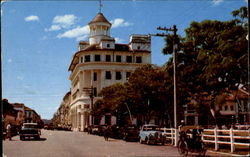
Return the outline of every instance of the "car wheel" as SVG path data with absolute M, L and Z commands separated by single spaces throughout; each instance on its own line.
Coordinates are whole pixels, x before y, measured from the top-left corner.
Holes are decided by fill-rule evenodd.
M 145 140 L 147 145 L 150 145 L 151 144 L 149 139 L 147 137 Z
M 22 136 L 20 136 L 20 140 L 24 140 L 24 137 Z
M 184 156 L 188 156 L 188 146 L 186 142 L 181 140 L 177 143 L 178 149 L 179 154 Z
M 205 144 L 202 142 L 201 143 L 201 150 L 200 148 L 199 156 L 205 156 L 206 152 Z
M 161 144 L 164 145 L 165 145 L 165 142 L 163 140 Z
M 127 139 L 126 135 L 125 136 L 124 134 L 122 139 L 125 141 L 127 141 Z
M 165 145 L 165 141 L 166 140 L 162 139 L 161 145 Z
M 140 137 L 139 142 L 141 145 L 143 142 L 143 141 Z
M 39 140 L 40 138 L 40 136 L 36 136 L 35 139 Z

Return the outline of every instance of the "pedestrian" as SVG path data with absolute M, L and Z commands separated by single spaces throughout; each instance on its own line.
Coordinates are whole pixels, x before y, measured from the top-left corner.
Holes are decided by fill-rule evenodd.
M 111 133 L 110 128 L 109 126 L 105 126 L 104 130 L 104 134 L 105 142 L 106 140 L 107 142 L 110 135 L 110 131 Z
M 7 134 L 7 140 L 9 137 L 9 140 L 13 140 L 11 138 L 12 135 L 11 134 L 11 126 L 12 128 L 11 123 L 8 123 L 7 128 L 6 126 Z
M 181 120 L 181 122 L 178 129 L 180 133 L 182 131 L 181 128 L 186 125 L 185 124 L 184 120 Z

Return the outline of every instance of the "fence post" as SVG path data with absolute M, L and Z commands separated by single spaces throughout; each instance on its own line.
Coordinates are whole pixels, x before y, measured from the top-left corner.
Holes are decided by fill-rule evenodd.
M 231 127 L 230 130 L 229 134 L 230 132 L 230 142 L 231 148 L 231 152 L 232 154 L 235 150 L 234 144 L 233 131 L 233 127 Z
M 218 140 L 217 133 L 217 127 L 215 127 L 214 131 L 214 135 L 215 147 L 216 152 L 219 148 Z
M 178 138 L 179 138 L 178 133 L 178 128 L 175 128 L 175 146 L 177 146 Z
M 204 141 L 204 136 L 205 132 L 204 134 L 205 130 L 205 128 L 201 135 L 201 140 Z
M 249 130 L 248 134 L 249 132 L 249 138 L 250 136 L 250 128 L 247 130 Z M 250 144 L 249 146 L 249 157 L 250 155 Z M 250 137 L 249 139 L 249 145 L 250 143 Z
M 175 137 L 174 139 L 174 133 L 173 128 L 170 128 L 171 134 L 171 144 L 174 145 L 174 141 Z

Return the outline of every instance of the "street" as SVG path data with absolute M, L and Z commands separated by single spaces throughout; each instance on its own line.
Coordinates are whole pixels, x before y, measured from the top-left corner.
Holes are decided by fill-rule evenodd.
M 12 141 L 7 140 L 3 141 L 3 154 L 8 157 L 58 157 L 65 157 L 88 156 L 179 156 L 178 152 L 176 147 L 171 146 L 167 146 L 139 144 L 138 142 L 126 142 L 122 140 L 110 139 L 106 142 L 102 136 L 90 135 L 86 133 L 80 132 L 60 131 L 42 130 L 42 135 L 39 141 L 31 139 L 27 139 L 26 141 L 20 141 L 19 136 L 12 137 Z M 217 154 L 208 152 L 207 155 L 210 156 L 220 156 Z

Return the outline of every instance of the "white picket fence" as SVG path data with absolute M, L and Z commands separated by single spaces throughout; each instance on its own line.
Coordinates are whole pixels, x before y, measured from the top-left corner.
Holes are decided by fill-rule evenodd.
M 250 138 L 250 129 L 248 130 L 235 130 L 231 128 L 232 129 L 227 130 L 214 128 L 215 129 L 204 129 L 204 131 L 202 135 L 202 140 L 207 143 L 214 143 L 215 149 L 215 150 L 219 150 L 220 143 L 221 144 L 225 144 L 230 145 L 231 151 L 232 152 L 234 152 L 236 146 L 245 146 L 250 148 L 250 142 L 249 144 Z M 245 143 L 241 142 L 235 142 L 235 139 L 245 139 L 246 141 Z
M 245 146 L 250 148 L 250 129 L 246 130 L 235 130 L 231 128 L 232 129 L 227 130 L 214 128 L 215 129 L 204 129 L 202 136 L 202 138 L 203 142 L 208 143 L 214 143 L 215 148 L 213 149 L 218 150 L 219 150 L 219 146 L 222 144 L 225 144 L 230 145 L 231 149 L 231 152 L 234 152 L 236 146 Z M 177 146 L 178 136 L 178 130 L 173 128 L 162 128 L 163 134 L 167 137 L 165 138 L 170 139 L 172 145 L 173 145 Z M 245 143 L 241 142 L 235 142 L 235 139 L 243 139 L 247 141 Z
M 175 129 L 173 128 L 162 128 L 161 131 L 162 129 L 163 133 L 166 137 L 166 139 L 170 139 L 172 145 L 173 145 L 177 146 L 177 142 L 175 141 L 179 140 L 174 137 L 177 137 L 178 139 L 178 135 L 175 135 L 179 132 Z

